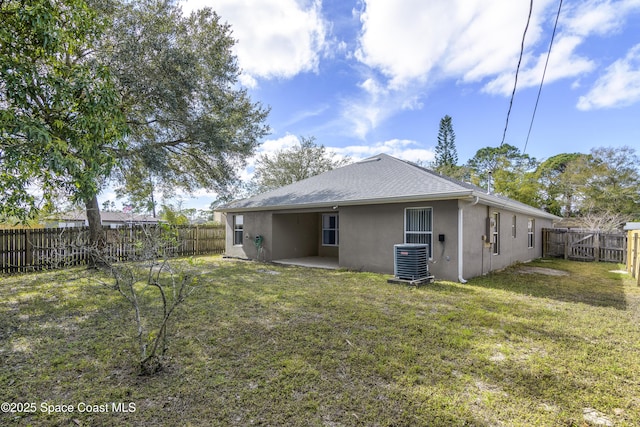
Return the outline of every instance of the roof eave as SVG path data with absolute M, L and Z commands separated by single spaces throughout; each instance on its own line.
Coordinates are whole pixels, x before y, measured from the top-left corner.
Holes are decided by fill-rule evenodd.
M 474 191 L 473 196 L 477 197 L 481 203 L 489 206 L 503 208 L 519 213 L 555 220 L 562 219 L 560 217 L 529 205 L 517 203 L 515 202 L 497 197 L 495 195 Z
M 422 202 L 446 200 L 472 199 L 476 197 L 483 204 L 494 207 L 504 208 L 519 213 L 556 220 L 561 218 L 560 217 L 531 206 L 515 203 L 508 200 L 497 197 L 494 195 L 472 190 L 466 190 L 462 191 L 425 195 L 418 195 L 378 198 L 338 201 L 332 201 L 317 203 L 295 204 L 271 206 L 227 207 L 222 207 L 214 210 L 225 213 L 234 212 L 250 212 L 273 211 L 298 210 L 302 209 L 307 210 L 313 209 L 322 210 L 332 210 L 336 207 L 347 206 L 357 206 L 377 204 Z
M 401 203 L 410 203 L 415 202 L 465 199 L 473 196 L 473 190 L 466 190 L 462 191 L 442 193 L 427 195 L 418 195 L 378 198 L 337 201 L 330 201 L 318 203 L 297 204 L 270 206 L 238 207 L 221 207 L 214 210 L 225 213 L 232 212 L 281 211 L 282 210 L 303 209 L 333 209 L 334 207 L 349 206 L 356 206 L 378 204 Z

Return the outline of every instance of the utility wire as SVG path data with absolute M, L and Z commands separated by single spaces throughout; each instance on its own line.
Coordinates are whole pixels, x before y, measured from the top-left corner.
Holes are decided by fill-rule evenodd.
M 522 152 L 524 154 L 526 150 L 532 129 L 537 109 L 541 94 L 546 73 L 550 55 L 555 36 L 559 18 L 562 6 L 563 0 L 560 0 L 552 35 L 549 47 L 542 77 L 535 105 L 532 116 L 530 125 L 525 143 L 524 148 Z
M 516 70 L 515 80 L 508 111 L 507 114 L 505 126 L 502 139 L 500 146 L 502 146 L 504 143 L 508 126 L 509 118 L 511 111 L 513 102 L 515 95 L 517 85 L 518 75 L 523 55 L 524 50 L 524 46 L 526 34 L 529 26 L 532 13 L 533 5 L 533 0 L 530 0 L 530 5 L 529 12 L 526 25 L 523 34 L 521 45 L 521 49 L 519 58 Z

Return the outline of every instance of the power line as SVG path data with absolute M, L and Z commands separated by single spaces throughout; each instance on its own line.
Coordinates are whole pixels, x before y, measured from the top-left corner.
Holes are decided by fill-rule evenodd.
M 516 70 L 515 80 L 508 111 L 507 114 L 505 126 L 502 139 L 500 146 L 504 144 L 505 139 L 508 126 L 509 118 L 511 111 L 513 102 L 515 95 L 517 85 L 518 75 L 523 55 L 524 50 L 524 46 L 526 34 L 529 26 L 532 13 L 533 5 L 533 0 L 530 0 L 530 5 L 529 12 L 526 25 L 523 33 L 521 45 L 521 49 L 519 58 Z
M 548 51 L 543 73 L 535 105 L 532 116 L 530 125 L 525 143 L 524 148 L 522 153 L 525 154 L 526 150 L 532 129 L 537 109 L 541 94 L 546 73 L 550 55 L 555 36 L 559 18 L 562 6 L 563 0 L 560 0 L 552 35 Z

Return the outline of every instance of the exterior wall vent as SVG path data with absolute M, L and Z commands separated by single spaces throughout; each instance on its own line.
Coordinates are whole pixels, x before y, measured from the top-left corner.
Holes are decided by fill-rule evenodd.
M 397 279 L 406 280 L 420 280 L 429 277 L 428 265 L 427 265 L 429 249 L 429 244 L 396 244 L 394 247 L 394 275 Z

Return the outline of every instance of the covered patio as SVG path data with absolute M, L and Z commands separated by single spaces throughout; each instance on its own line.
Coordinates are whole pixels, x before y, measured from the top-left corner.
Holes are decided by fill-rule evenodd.
M 339 262 L 338 257 L 331 257 L 311 256 L 307 256 L 309 257 L 292 258 L 273 260 L 273 262 L 278 264 L 298 266 L 315 268 L 330 269 L 334 270 L 339 268 Z

